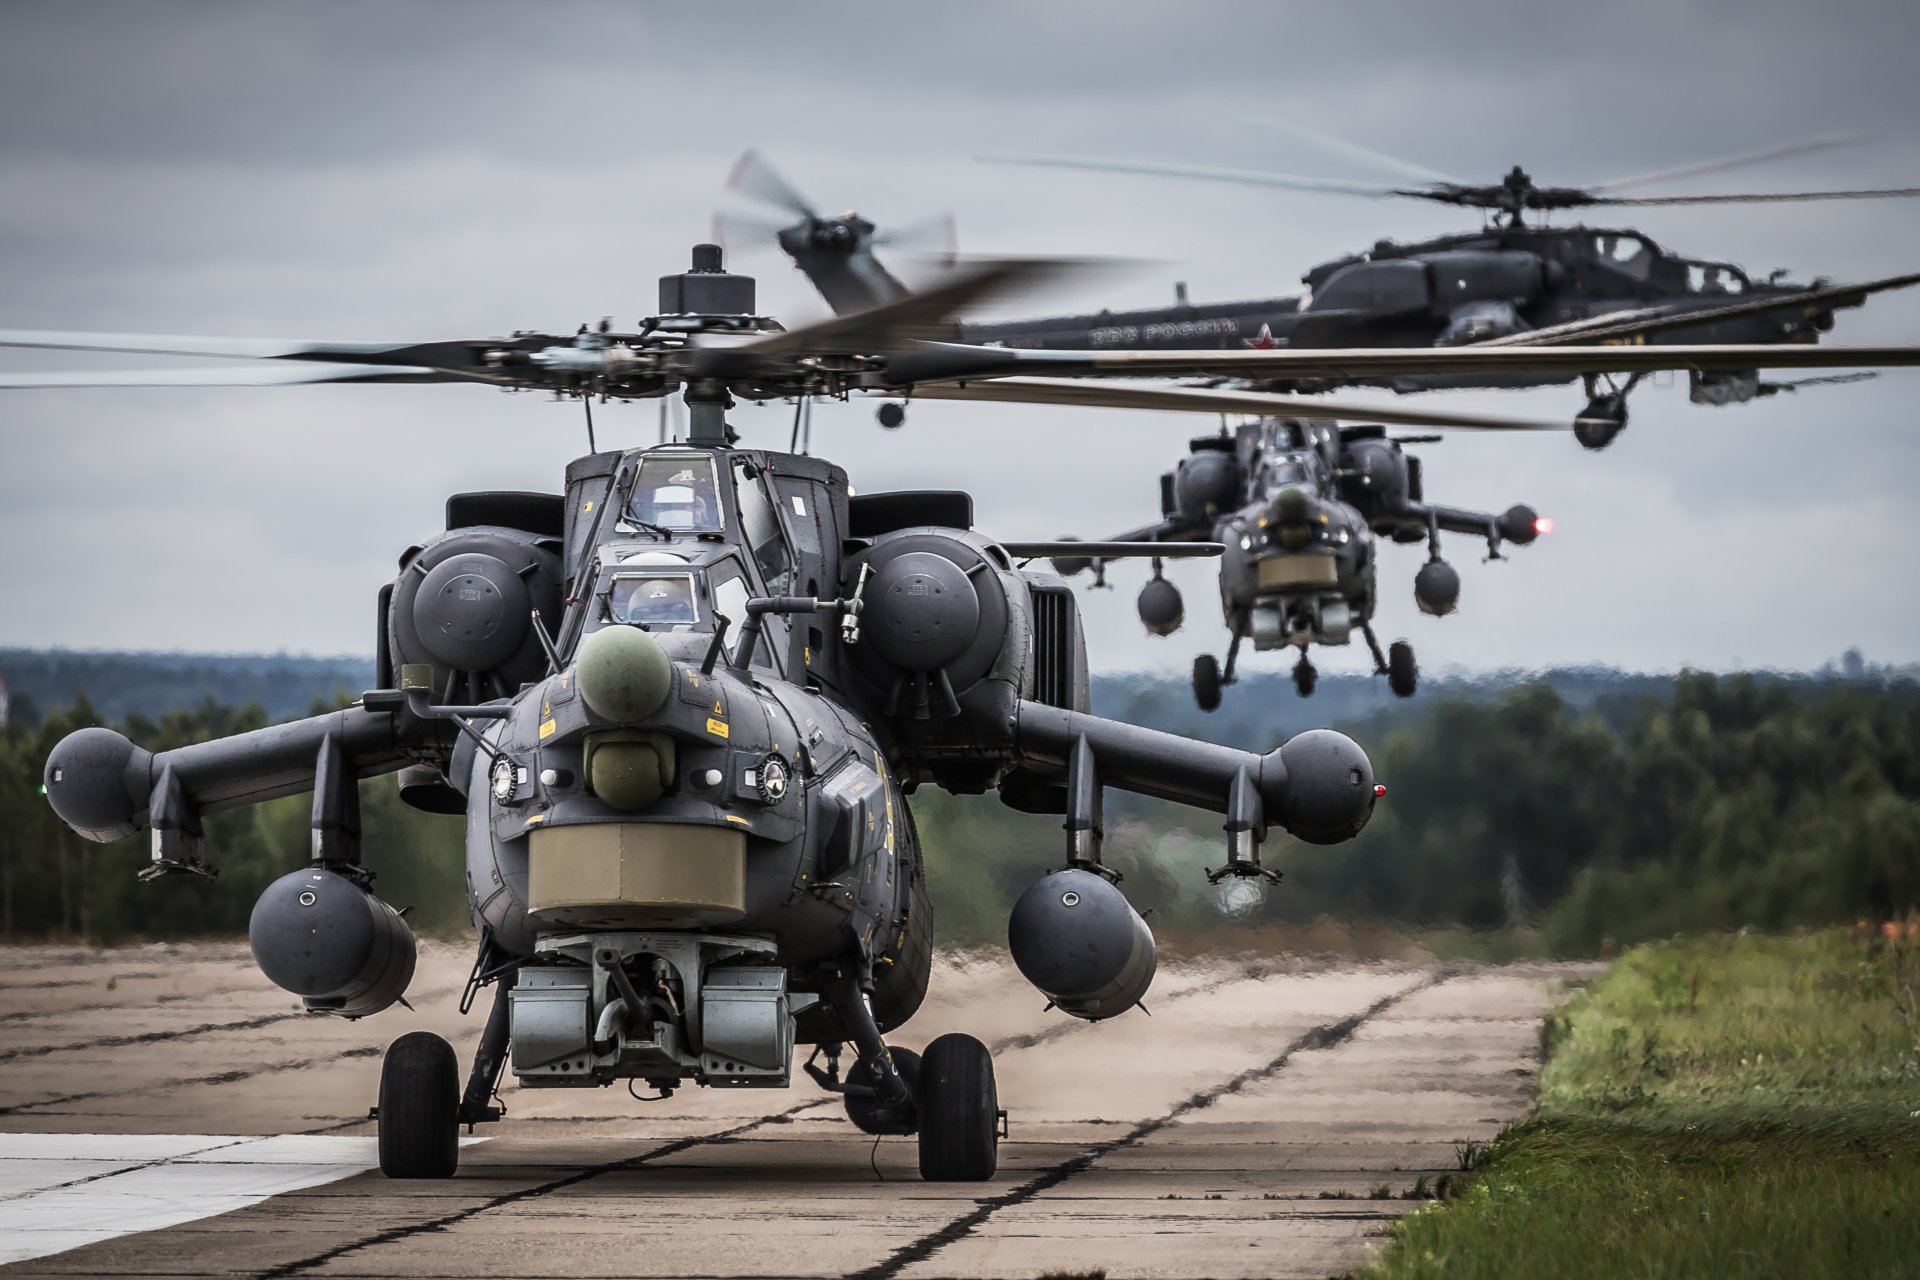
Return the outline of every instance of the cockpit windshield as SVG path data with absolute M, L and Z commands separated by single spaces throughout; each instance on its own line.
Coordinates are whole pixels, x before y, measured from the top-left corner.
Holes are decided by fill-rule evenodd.
M 724 514 L 718 493 L 713 456 L 706 454 L 675 454 L 654 452 L 642 457 L 625 512 L 626 522 L 639 527 L 651 526 L 669 531 L 694 533 L 719 532 L 724 528 Z
M 1268 464 L 1264 479 L 1266 490 L 1271 493 L 1288 486 L 1309 484 L 1311 479 L 1308 468 L 1304 461 L 1296 458 L 1279 458 Z
M 693 572 L 645 571 L 615 573 L 608 599 L 608 612 L 614 621 L 649 625 L 696 624 L 699 620 L 699 609 Z
M 1598 259 L 1606 266 L 1638 279 L 1647 279 L 1654 256 L 1650 244 L 1639 236 L 1614 233 L 1601 233 L 1594 237 L 1593 248 Z
M 1736 294 L 1744 292 L 1748 282 L 1744 273 L 1729 264 L 1692 261 L 1687 263 L 1688 287 L 1691 292 L 1711 294 L 1719 293 Z

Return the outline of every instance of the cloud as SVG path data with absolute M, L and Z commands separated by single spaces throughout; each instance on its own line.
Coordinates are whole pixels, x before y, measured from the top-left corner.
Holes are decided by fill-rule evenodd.
M 639 318 L 706 227 L 733 156 L 759 145 L 825 209 L 853 206 L 891 223 L 954 208 L 966 250 L 1137 255 L 1154 265 L 1088 293 L 1033 304 L 1149 305 L 1183 279 L 1197 299 L 1286 293 L 1315 261 L 1473 224 L 1446 208 L 976 165 L 974 151 L 1023 148 L 1372 177 L 1359 164 L 1255 127 L 1280 115 L 1467 177 L 1490 178 L 1517 161 L 1554 182 L 1608 178 L 1823 133 L 1858 130 L 1880 141 L 1738 175 L 1744 185 L 1904 185 L 1920 178 L 1920 103 L 1907 66 L 1920 21 L 1910 5 L 1636 4 L 1604 7 L 991 4 L 927 7 L 838 4 L 14 4 L 0 65 L 0 325 L 411 340 Z M 584 437 L 578 407 L 469 387 L 8 393 L 0 418 L 0 643 L 361 652 L 371 647 L 374 595 L 401 550 L 436 529 L 444 494 L 463 488 L 552 488 Z M 1691 661 L 1812 665 L 1856 642 L 1877 659 L 1920 660 L 1904 542 L 1920 448 L 1908 420 L 1913 374 L 1722 410 L 1686 405 L 1683 386 L 1636 392 L 1634 425 L 1606 454 L 1585 455 L 1568 440 L 1458 436 L 1426 452 L 1430 494 L 1462 507 L 1530 502 L 1559 519 L 1556 535 L 1493 566 L 1464 538 L 1447 543 L 1466 583 L 1461 613 L 1442 622 L 1415 615 L 1408 598 L 1417 552 L 1392 550 L 1382 581 L 1382 633 L 1410 635 L 1429 664 L 1486 667 L 1593 659 L 1651 668 Z M 984 527 L 1005 537 L 1111 533 L 1154 515 L 1158 476 L 1210 422 L 1088 411 L 916 405 L 904 432 L 877 433 L 868 406 L 824 406 L 815 436 L 868 489 L 955 485 L 975 491 Z M 1634 212 L 1633 224 L 1682 252 L 1847 279 L 1914 268 L 1916 209 L 1892 203 Z M 1206 571 L 1184 568 L 1189 627 L 1171 641 L 1145 637 L 1131 613 L 1136 571 L 1085 597 L 1098 667 L 1180 667 L 1222 643 Z M 823 308 L 777 257 L 739 250 L 769 309 L 794 323 Z M 1892 296 L 1841 319 L 1840 341 L 1914 338 L 1920 299 Z M 1569 417 L 1579 396 L 1567 388 L 1455 397 L 1481 410 Z M 658 411 L 645 404 L 601 409 L 602 440 L 651 441 Z M 751 442 L 783 447 L 789 414 L 778 406 L 738 414 Z M 108 361 L 27 352 L 3 357 L 8 369 Z

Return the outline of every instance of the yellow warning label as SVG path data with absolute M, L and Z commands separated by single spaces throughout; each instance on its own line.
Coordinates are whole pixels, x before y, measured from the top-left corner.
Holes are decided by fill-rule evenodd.
M 736 815 L 729 814 L 724 815 L 727 821 L 743 825 L 749 825 L 747 819 Z
M 724 702 L 717 696 L 713 704 L 712 713 L 715 716 L 725 716 L 725 711 Z
M 540 724 L 538 730 L 538 738 L 543 741 L 554 734 L 557 730 L 557 723 L 552 719 L 547 719 Z
M 723 739 L 729 738 L 729 726 L 724 722 L 710 717 L 705 724 L 708 732 Z

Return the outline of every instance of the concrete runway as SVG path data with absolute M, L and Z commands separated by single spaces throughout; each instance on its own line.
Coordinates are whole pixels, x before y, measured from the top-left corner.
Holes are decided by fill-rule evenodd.
M 993 1183 L 934 1186 L 918 1181 L 912 1138 L 867 1139 L 807 1080 L 786 1091 L 683 1090 L 668 1102 L 636 1103 L 624 1091 L 502 1090 L 510 1118 L 481 1130 L 451 1182 L 388 1182 L 375 1171 L 369 1122 L 384 1043 L 422 1026 L 450 1036 L 466 1060 L 485 1009 L 457 1016 L 468 956 L 429 947 L 404 1009 L 353 1024 L 307 1016 L 256 973 L 243 945 L 116 950 L 0 949 L 0 1254 L 6 1275 L 541 1277 L 957 1276 L 1317 1276 L 1345 1274 L 1363 1259 L 1417 1180 L 1457 1169 L 1457 1152 L 1526 1110 L 1540 1018 L 1571 969 L 1539 965 L 1453 969 L 1238 958 L 1165 967 L 1141 1013 L 1090 1026 L 1050 1012 L 1003 959 L 950 958 L 937 970 L 930 1004 L 895 1040 L 913 1048 L 948 1030 L 968 1030 L 991 1045 L 1012 1132 Z

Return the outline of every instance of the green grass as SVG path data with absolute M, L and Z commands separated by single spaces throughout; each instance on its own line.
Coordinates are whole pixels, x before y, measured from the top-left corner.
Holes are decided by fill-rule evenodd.
M 1387 1248 L 1363 1274 L 1376 1280 L 1410 1277 L 1851 1277 L 1920 1275 L 1920 944 L 1829 932 L 1793 938 L 1734 937 L 1656 944 L 1632 950 L 1605 976 L 1552 1015 L 1541 1031 L 1547 1059 L 1535 1114 L 1469 1154 L 1453 1195 L 1400 1221 Z

